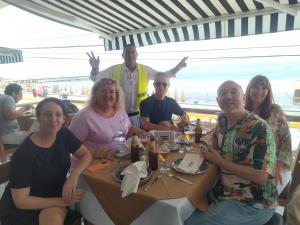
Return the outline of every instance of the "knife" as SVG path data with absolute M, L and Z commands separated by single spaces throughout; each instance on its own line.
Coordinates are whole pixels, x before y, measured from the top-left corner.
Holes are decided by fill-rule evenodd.
M 173 176 L 182 181 L 192 185 L 193 183 L 192 182 L 187 180 L 183 178 L 173 174 Z
M 146 192 L 153 184 L 159 180 L 160 177 L 161 179 L 161 175 L 158 175 L 157 177 L 144 188 L 144 192 Z

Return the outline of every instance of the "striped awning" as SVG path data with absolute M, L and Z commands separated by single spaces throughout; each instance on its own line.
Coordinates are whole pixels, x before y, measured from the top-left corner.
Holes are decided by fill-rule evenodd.
M 88 30 L 99 34 L 104 40 L 106 50 L 113 50 L 122 49 L 125 44 L 132 43 L 138 47 L 161 43 L 212 39 L 252 35 L 293 30 L 300 28 L 300 16 L 299 12 L 300 8 L 299 0 L 71 0 L 3 0 L 8 3 L 41 16 L 66 24 Z
M 1 47 L 0 48 L 0 64 L 5 64 L 12 63 L 23 62 L 22 51 L 14 49 L 7 48 Z

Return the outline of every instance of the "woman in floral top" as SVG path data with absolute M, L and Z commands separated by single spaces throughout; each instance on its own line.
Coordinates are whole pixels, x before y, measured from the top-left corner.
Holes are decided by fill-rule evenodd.
M 278 194 L 280 194 L 290 180 L 291 176 L 292 153 L 291 142 L 291 137 L 288 125 L 286 119 L 282 110 L 280 106 L 274 103 L 272 91 L 270 83 L 267 77 L 260 75 L 258 75 L 252 78 L 247 87 L 246 94 L 246 100 L 245 107 L 246 109 L 255 113 L 265 120 L 266 120 L 272 129 L 276 143 L 276 151 L 277 159 L 275 177 L 277 186 Z

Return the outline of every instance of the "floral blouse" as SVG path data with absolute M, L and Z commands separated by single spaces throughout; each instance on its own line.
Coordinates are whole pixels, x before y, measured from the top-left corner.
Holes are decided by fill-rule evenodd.
M 289 127 L 284 114 L 280 106 L 276 104 L 274 104 L 271 109 L 271 116 L 267 119 L 266 120 L 271 127 L 275 139 L 276 145 L 276 151 L 277 159 L 283 163 L 286 167 L 286 168 L 290 170 L 291 169 L 292 161 L 292 151 L 291 136 L 290 132 Z

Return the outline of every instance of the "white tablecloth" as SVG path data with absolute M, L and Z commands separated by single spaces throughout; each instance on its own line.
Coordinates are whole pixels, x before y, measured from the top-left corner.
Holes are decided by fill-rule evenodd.
M 195 207 L 191 204 L 187 198 L 181 198 L 177 199 L 163 200 L 158 201 L 151 206 L 147 209 L 138 217 L 130 224 L 132 225 L 179 225 L 183 225 L 185 220 L 192 214 L 195 209 Z M 80 204 L 80 209 L 82 214 L 84 218 L 95 225 L 114 225 L 114 224 L 105 212 L 86 182 L 82 176 L 79 181 L 79 186 L 85 190 L 85 195 Z

